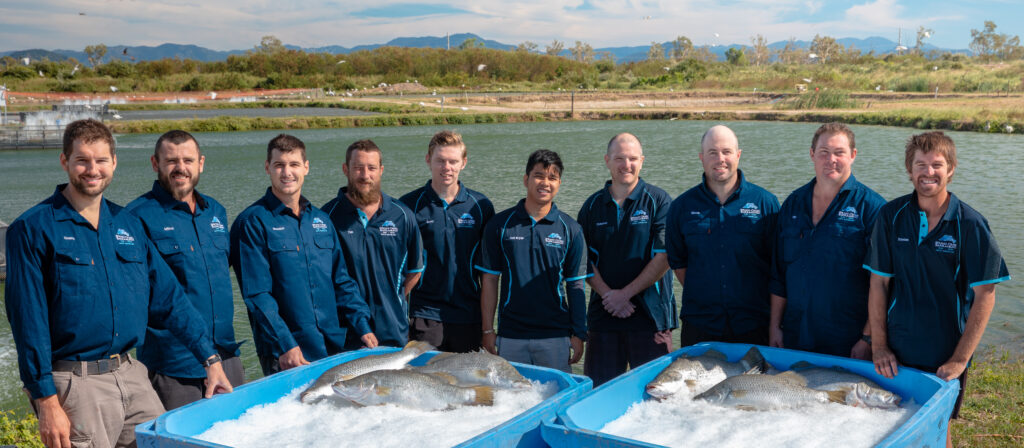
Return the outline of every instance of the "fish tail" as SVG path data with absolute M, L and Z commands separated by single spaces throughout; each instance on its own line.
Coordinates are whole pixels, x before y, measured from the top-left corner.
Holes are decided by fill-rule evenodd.
M 406 350 L 410 350 L 416 353 L 417 356 L 425 352 L 430 351 L 436 348 L 427 342 L 423 341 L 418 341 L 414 340 L 409 342 L 404 348 Z
M 475 399 L 469 404 L 480 406 L 493 406 L 494 396 L 493 388 L 489 386 L 476 386 L 471 388 L 475 391 Z
M 834 391 L 827 391 L 828 399 L 831 402 L 843 404 L 846 404 L 847 390 L 836 390 Z
M 747 372 L 745 373 L 764 373 L 767 369 L 767 362 L 756 346 L 751 346 L 747 353 L 741 358 L 740 363 Z

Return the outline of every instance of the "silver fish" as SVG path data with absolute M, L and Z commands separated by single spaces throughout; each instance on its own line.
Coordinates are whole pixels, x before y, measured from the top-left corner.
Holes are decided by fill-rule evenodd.
M 898 407 L 902 397 L 881 387 L 874 382 L 867 378 L 837 366 L 829 368 L 816 366 L 805 361 L 801 361 L 792 365 L 791 369 L 806 379 L 808 388 L 827 391 L 842 390 L 847 391 L 846 404 L 853 406 L 859 406 L 889 409 Z
M 676 359 L 650 382 L 646 385 L 646 390 L 649 395 L 657 399 L 663 399 L 685 390 L 694 395 L 699 394 L 729 377 L 746 373 L 751 374 L 760 374 L 766 369 L 766 362 L 757 347 L 753 347 L 737 362 L 729 362 L 724 354 L 712 348 L 703 354 L 695 356 L 683 355 Z
M 445 410 L 461 405 L 472 405 L 489 406 L 493 404 L 493 389 L 488 386 L 460 387 L 452 385 L 439 377 L 409 370 L 378 370 L 347 380 L 336 382 L 332 389 L 341 397 L 359 405 L 366 406 L 393 404 L 410 408 L 426 410 Z
M 806 380 L 794 372 L 788 371 L 777 375 L 746 374 L 730 377 L 693 399 L 729 406 L 745 410 L 764 410 L 799 407 L 815 403 L 825 403 L 829 402 L 844 403 L 846 391 L 819 391 L 806 387 Z
M 323 398 L 333 395 L 331 387 L 336 382 L 353 378 L 362 374 L 378 370 L 393 369 L 399 369 L 403 367 L 409 362 L 425 352 L 435 348 L 428 343 L 421 341 L 410 341 L 401 351 L 377 355 L 369 355 L 343 363 L 328 370 L 323 374 L 308 388 L 300 394 L 300 400 L 304 403 L 314 403 Z
M 520 374 L 518 370 L 501 357 L 482 350 L 477 352 L 467 353 L 442 353 L 431 358 L 426 365 L 410 368 L 418 372 L 446 377 L 451 382 L 462 385 L 484 385 L 505 388 L 514 388 L 519 389 L 532 387 L 532 383 Z

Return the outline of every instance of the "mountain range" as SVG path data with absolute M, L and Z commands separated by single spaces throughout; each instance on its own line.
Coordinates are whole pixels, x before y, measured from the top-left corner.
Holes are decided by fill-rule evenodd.
M 205 62 L 222 61 L 231 55 L 244 54 L 249 50 L 217 51 L 194 45 L 165 43 L 157 46 L 135 46 L 115 45 L 109 46 L 104 62 L 115 59 L 139 61 L 149 61 L 169 58 L 192 59 Z M 418 48 L 456 48 L 468 39 L 475 39 L 476 43 L 486 48 L 501 50 L 512 50 L 518 46 L 483 38 L 470 32 L 447 36 L 399 37 L 382 44 L 375 44 L 347 47 L 335 45 L 311 48 L 284 45 L 288 48 L 312 52 L 344 54 L 387 46 Z M 85 51 L 60 49 L 55 50 L 29 49 L 23 50 L 0 52 L 0 57 L 9 56 L 19 59 L 27 57 L 33 60 L 48 59 L 56 62 L 72 58 L 80 61 L 88 61 Z M 842 38 L 836 41 L 846 47 L 853 47 L 863 52 L 873 51 L 877 54 L 893 53 L 898 43 L 882 37 Z M 595 54 L 610 53 L 616 62 L 632 62 L 646 59 L 651 45 L 594 48 Z M 747 45 L 734 44 L 707 46 L 710 51 L 721 59 L 729 48 L 746 49 Z M 968 53 L 963 49 L 944 49 L 925 44 L 925 51 L 934 50 L 957 53 Z M 559 54 L 566 57 L 571 54 L 569 50 L 575 43 L 563 42 L 566 48 Z M 786 46 L 787 41 L 779 41 L 767 45 L 774 50 Z M 799 48 L 806 49 L 810 47 L 810 41 L 795 41 Z M 536 51 L 543 51 L 548 43 L 540 42 Z M 662 46 L 668 51 L 671 47 L 671 42 L 662 42 Z

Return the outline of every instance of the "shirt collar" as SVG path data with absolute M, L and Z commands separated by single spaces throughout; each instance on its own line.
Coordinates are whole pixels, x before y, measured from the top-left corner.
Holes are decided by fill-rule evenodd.
M 291 214 L 291 209 L 285 205 L 282 201 L 273 194 L 272 187 L 267 187 L 267 189 L 263 200 L 267 208 L 272 211 L 272 213 L 276 215 L 285 214 Z M 310 209 L 311 204 L 304 196 L 300 196 L 299 203 L 300 210 L 307 211 Z
M 60 221 L 72 221 L 79 224 L 91 225 L 73 206 L 62 193 L 65 188 L 69 187 L 69 184 L 65 183 L 57 186 L 53 196 L 52 206 L 55 220 Z M 101 202 L 100 221 L 103 222 L 105 216 L 109 216 L 109 210 L 107 201 L 104 197 Z
M 736 190 L 730 195 L 726 202 L 740 195 L 746 185 L 745 177 L 741 169 L 737 169 L 737 177 L 738 177 Z M 706 179 L 706 174 L 702 174 L 702 180 L 699 186 L 700 190 L 706 195 L 711 198 L 715 198 L 718 196 L 707 186 Z
M 646 183 L 641 177 L 638 182 L 626 199 L 633 202 L 640 200 L 646 188 Z M 604 196 L 604 201 L 609 202 L 615 202 L 610 190 L 613 181 L 609 180 L 605 182 L 605 187 L 602 191 L 602 195 Z
M 540 221 L 555 222 L 558 218 L 559 211 L 556 205 L 552 201 L 551 207 L 549 211 Z M 516 210 L 528 219 L 532 219 L 532 217 L 525 208 L 525 198 L 519 201 L 516 206 Z
M 837 194 L 841 194 L 845 191 L 850 191 L 857 188 L 861 185 L 856 179 L 852 172 L 850 176 L 844 183 Z M 811 188 L 813 193 L 813 187 L 816 185 L 817 179 L 815 176 L 808 184 Z
M 155 180 L 153 184 L 152 192 L 158 203 L 166 209 L 176 208 L 180 208 L 184 210 L 190 210 L 187 204 L 183 201 L 179 201 L 172 196 L 159 182 L 158 180 Z M 208 206 L 207 202 L 197 190 L 193 190 L 193 196 L 196 201 L 197 210 L 205 210 Z
M 949 203 L 945 212 L 942 218 L 943 221 L 955 221 L 960 205 L 960 201 L 952 192 L 948 192 L 949 196 Z M 915 190 L 912 195 L 911 201 L 913 205 L 917 210 L 921 211 L 918 201 L 918 196 Z
M 464 186 L 461 181 L 458 181 L 459 190 L 452 202 L 448 204 L 452 204 L 464 202 L 468 200 L 468 194 Z M 428 199 L 437 201 L 439 202 L 443 200 L 432 187 L 432 180 L 428 180 L 424 186 Z

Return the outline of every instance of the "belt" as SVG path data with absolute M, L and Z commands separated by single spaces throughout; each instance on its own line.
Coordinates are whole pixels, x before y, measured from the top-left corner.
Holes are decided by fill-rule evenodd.
M 89 375 L 96 375 L 117 371 L 122 364 L 126 364 L 129 360 L 128 352 L 124 353 L 111 355 L 107 358 L 91 361 L 81 361 L 59 360 L 53 362 L 52 369 L 54 371 L 72 372 L 76 375 L 80 376 Z

